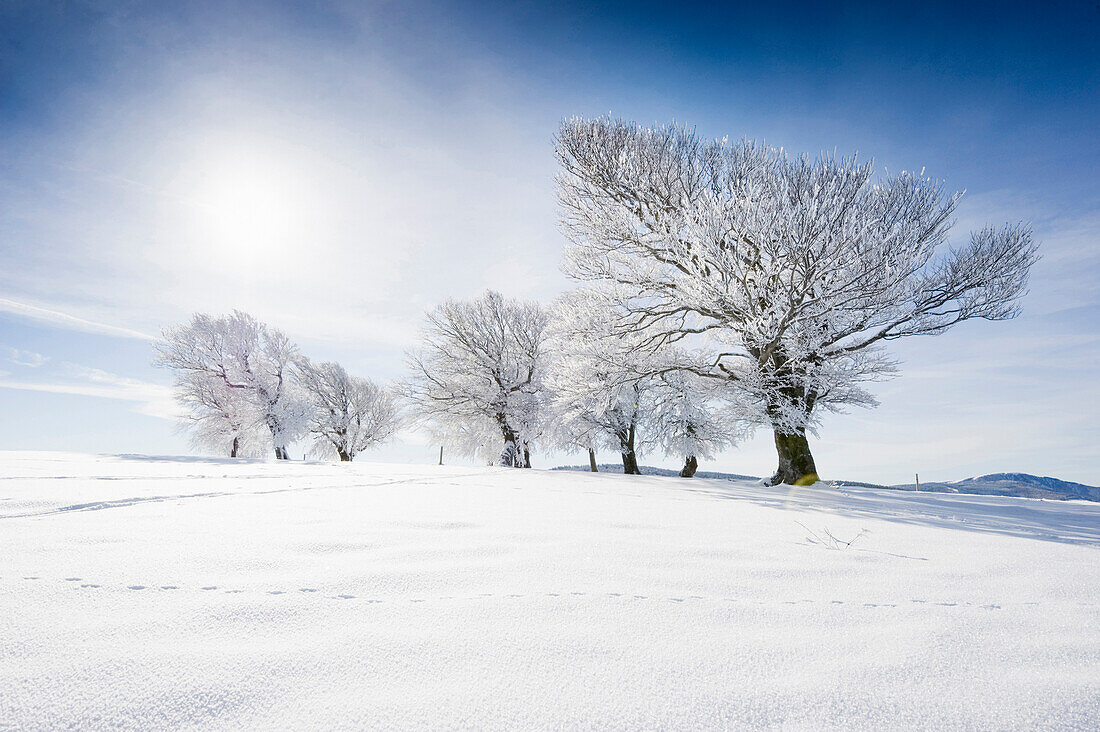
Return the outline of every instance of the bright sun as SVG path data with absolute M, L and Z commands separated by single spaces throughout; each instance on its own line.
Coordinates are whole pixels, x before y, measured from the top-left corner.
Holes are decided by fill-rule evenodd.
M 306 245 L 312 221 L 317 215 L 316 192 L 310 190 L 307 180 L 290 160 L 268 152 L 235 149 L 212 157 L 198 169 L 193 211 L 198 235 L 206 245 L 216 267 L 229 269 L 254 268 L 265 269 L 265 263 L 273 263 Z

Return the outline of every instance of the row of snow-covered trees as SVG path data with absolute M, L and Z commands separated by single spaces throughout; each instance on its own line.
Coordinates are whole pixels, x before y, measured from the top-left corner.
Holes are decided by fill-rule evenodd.
M 760 426 L 772 431 L 779 461 L 770 483 L 811 483 L 818 477 L 808 440 L 825 412 L 877 403 L 864 385 L 896 371 L 883 344 L 906 336 L 939 334 L 963 320 L 1014 318 L 1038 250 L 1027 224 L 977 230 L 960 249 L 947 246 L 960 196 L 921 172 L 876 177 L 872 164 L 830 156 L 812 160 L 752 141 L 705 140 L 679 125 L 648 128 L 607 118 L 565 120 L 556 140 L 561 223 L 568 240 L 564 270 L 579 286 L 549 307 L 510 300 L 491 292 L 472 302 L 447 301 L 428 314 L 420 346 L 407 355 L 411 373 L 400 388 L 417 423 L 462 452 L 495 458 L 503 466 L 530 467 L 532 449 L 587 449 L 594 470 L 596 449 L 619 450 L 626 472 L 636 473 L 638 452 L 656 448 L 685 459 L 684 475 L 693 474 L 699 458 L 713 455 Z M 397 409 L 377 386 L 348 377 L 335 364 L 310 365 L 281 334 L 239 314 L 217 320 L 198 315 L 191 325 L 168 333 L 160 362 L 176 369 L 181 396 L 205 441 L 251 446 L 262 426 L 265 440 L 283 458 L 288 441 L 308 429 L 322 447 L 349 456 L 397 429 Z M 348 438 L 351 415 L 372 425 L 357 442 Z M 365 396 L 344 397 L 354 384 Z M 391 415 L 371 421 L 376 409 Z
M 912 172 L 876 178 L 872 164 L 830 156 L 812 160 L 752 141 L 705 140 L 679 125 L 648 128 L 607 118 L 564 121 L 556 141 L 561 222 L 568 241 L 564 270 L 581 285 L 546 315 L 535 306 L 508 302 L 493 294 L 475 303 L 447 303 L 429 316 L 424 349 L 411 357 L 414 374 L 406 389 L 421 414 L 444 435 L 462 435 L 469 445 L 486 444 L 486 435 L 497 429 L 502 463 L 526 465 L 533 441 L 587 448 L 610 445 L 622 451 L 626 471 L 635 472 L 637 449 L 654 443 L 686 456 L 689 474 L 699 457 L 733 443 L 742 433 L 761 426 L 773 431 L 779 466 L 769 483 L 812 483 L 818 476 L 808 440 L 824 412 L 877 403 L 863 384 L 889 376 L 896 368 L 883 349 L 885 342 L 914 335 L 936 335 L 967 319 L 1003 320 L 1016 316 L 1037 251 L 1028 226 L 1022 223 L 972 232 L 968 245 L 951 249 L 948 238 L 961 194 L 947 192 L 942 183 Z
M 712 386 L 694 375 L 676 372 L 644 376 L 648 363 L 630 347 L 609 348 L 610 340 L 592 337 L 597 329 L 605 333 L 609 323 L 601 304 L 574 292 L 550 307 L 508 299 L 489 291 L 472 302 L 445 302 L 427 315 L 422 346 L 409 353 L 410 377 L 396 387 L 383 388 L 366 379 L 350 376 L 339 364 L 310 362 L 283 333 L 240 311 L 226 316 L 195 315 L 189 323 L 166 330 L 156 346 L 158 364 L 174 371 L 176 392 L 197 445 L 233 457 L 273 454 L 278 459 L 288 459 L 288 445 L 309 437 L 313 454 L 351 461 L 355 455 L 392 437 L 409 419 L 458 452 L 514 467 L 530 467 L 532 449 L 586 450 L 594 467 L 596 450 L 611 449 L 621 453 L 626 473 L 638 473 L 637 453 L 657 448 L 685 459 L 685 476 L 693 475 L 698 460 L 734 443 L 739 422 L 723 414 Z M 402 410 L 402 395 L 414 409 Z
M 638 474 L 637 453 L 656 448 L 685 460 L 684 476 L 693 475 L 699 457 L 708 457 L 734 443 L 740 426 L 711 384 L 688 372 L 647 373 L 653 362 L 628 339 L 609 338 L 611 324 L 604 303 L 580 291 L 564 296 L 550 307 L 508 299 L 493 291 L 470 302 L 447 301 L 429 313 L 422 334 L 422 345 L 407 356 L 411 374 L 403 386 L 417 420 L 442 442 L 465 454 L 493 460 L 504 466 L 531 467 L 530 455 L 536 445 L 548 450 L 586 450 L 593 470 L 596 450 L 609 449 L 621 453 L 625 472 Z
M 195 444 L 234 457 L 274 454 L 277 459 L 288 459 L 287 445 L 309 437 L 313 454 L 351 461 L 357 454 L 392 437 L 402 424 L 402 415 L 391 389 L 379 387 L 368 379 L 351 376 L 338 363 L 309 361 L 283 333 L 244 313 L 238 312 L 225 316 L 194 315 L 190 323 L 166 330 L 156 346 L 157 364 L 174 370 L 176 395 L 192 428 Z

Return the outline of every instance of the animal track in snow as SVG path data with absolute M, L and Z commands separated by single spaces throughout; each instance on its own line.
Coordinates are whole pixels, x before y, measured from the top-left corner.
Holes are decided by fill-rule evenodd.
M 414 597 L 383 599 L 377 598 L 366 598 L 348 593 L 327 596 L 332 599 L 356 600 L 370 604 L 390 602 L 417 604 L 441 602 L 486 600 L 492 598 L 518 599 L 528 597 L 561 598 L 565 599 L 591 597 L 617 598 L 628 601 L 644 601 L 649 600 L 669 603 L 684 604 L 690 601 L 741 603 L 764 606 L 788 605 L 793 606 L 804 605 L 835 606 L 848 604 L 855 607 L 868 608 L 897 608 L 902 604 L 917 606 L 948 608 L 970 608 L 991 611 L 1002 609 L 1007 603 L 983 603 L 940 601 L 912 598 L 902 603 L 803 599 L 795 600 L 719 597 L 696 595 L 653 597 L 648 595 L 608 591 L 603 593 L 592 591 L 563 591 L 538 593 L 481 593 L 463 596 L 449 595 L 430 597 Z M 310 595 L 321 592 L 321 588 L 301 587 L 296 592 L 279 589 L 267 589 L 261 588 L 224 590 L 222 594 L 262 594 L 270 596 Z M 167 584 L 152 586 L 165 591 L 212 591 L 220 589 L 216 584 L 188 588 L 180 585 Z M 101 589 L 105 586 L 98 583 L 84 582 L 72 588 L 77 589 Z M 138 591 L 149 589 L 150 585 L 134 584 L 124 586 L 127 590 Z M 72 583 L 82 582 L 82 577 L 64 577 L 57 580 Z M 1006 605 L 1039 606 L 1040 602 L 1028 601 Z M 28 582 L 43 579 L 38 575 L 21 577 Z

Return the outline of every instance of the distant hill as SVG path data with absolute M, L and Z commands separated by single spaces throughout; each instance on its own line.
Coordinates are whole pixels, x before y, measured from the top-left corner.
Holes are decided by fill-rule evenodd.
M 996 473 L 950 482 L 922 482 L 919 489 L 923 492 L 932 492 L 989 495 L 1066 500 L 1078 499 L 1100 501 L 1100 488 L 1050 477 L 1044 477 L 1021 473 Z M 852 481 L 832 481 L 837 485 L 893 490 L 915 491 L 915 484 L 885 485 Z M 696 472 L 696 478 L 735 480 L 760 480 L 755 476 L 708 471 Z M 643 474 L 659 476 L 678 476 L 680 471 L 650 466 L 639 466 Z M 599 464 L 599 472 L 623 473 L 622 464 Z M 589 471 L 588 465 L 559 466 L 552 470 Z
M 1064 500 L 1077 499 L 1100 501 L 1100 487 L 1091 486 L 1050 477 L 1044 477 L 1020 473 L 995 473 L 953 482 L 920 483 L 920 491 L 1011 496 Z M 914 484 L 905 484 L 890 487 L 902 490 L 914 490 Z

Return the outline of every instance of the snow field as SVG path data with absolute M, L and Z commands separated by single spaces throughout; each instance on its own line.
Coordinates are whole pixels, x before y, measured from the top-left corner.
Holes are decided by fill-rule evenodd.
M 749 727 L 832 728 L 1096 728 L 1100 717 L 1100 504 L 823 488 L 764 488 L 749 483 L 485 468 L 108 457 L 50 453 L 0 453 L 0 725 L 16 729 L 119 726 L 133 728 L 708 728 Z M 847 548 L 836 549 L 825 532 L 845 542 L 865 531 Z

